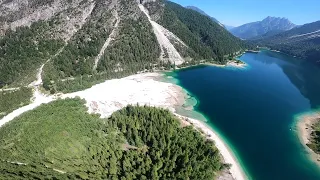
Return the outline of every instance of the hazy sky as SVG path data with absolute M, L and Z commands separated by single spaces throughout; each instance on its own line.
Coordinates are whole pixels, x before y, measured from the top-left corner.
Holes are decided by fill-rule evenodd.
M 185 6 L 191 5 L 199 7 L 201 9 L 211 16 L 214 17 L 222 23 L 227 25 L 238 26 L 250 22 L 259 21 L 263 19 L 268 16 L 282 17 L 286 17 L 294 23 L 300 25 L 320 20 L 320 0 L 170 0 Z

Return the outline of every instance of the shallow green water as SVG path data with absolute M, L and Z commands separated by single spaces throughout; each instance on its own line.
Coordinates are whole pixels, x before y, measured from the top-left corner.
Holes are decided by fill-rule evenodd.
M 186 69 L 166 74 L 174 77 L 179 85 L 186 89 L 190 95 L 189 101 L 179 113 L 203 119 L 207 118 L 208 123 L 222 136 L 233 150 L 247 173 L 252 179 L 271 180 L 279 179 L 298 180 L 307 180 L 320 179 L 320 168 L 311 161 L 304 148 L 300 143 L 295 131 L 295 116 L 300 113 L 306 112 L 317 108 L 320 104 L 320 70 L 309 64 L 299 60 L 281 54 L 268 51 L 264 51 L 257 54 L 251 53 L 244 54 L 240 59 L 248 64 L 250 67 L 244 70 L 229 68 L 222 68 L 211 66 L 200 66 Z M 190 111 L 190 106 L 195 105 L 194 110 Z

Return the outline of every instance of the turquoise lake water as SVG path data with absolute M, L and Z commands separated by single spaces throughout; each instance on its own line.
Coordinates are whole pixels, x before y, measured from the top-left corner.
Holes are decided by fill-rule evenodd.
M 304 61 L 281 54 L 269 51 L 263 51 L 259 53 L 247 53 L 240 57 L 241 60 L 247 63 L 249 67 L 245 69 L 223 68 L 211 66 L 199 66 L 185 69 L 166 74 L 175 78 L 177 83 L 189 92 L 190 97 L 185 107 L 188 110 L 181 110 L 181 114 L 200 117 L 201 115 L 207 119 L 207 123 L 218 132 L 220 136 L 224 139 L 234 152 L 244 169 L 246 173 L 251 179 L 266 180 L 320 180 L 320 168 L 310 160 L 305 148 L 300 143 L 295 128 L 296 116 L 302 113 L 317 109 L 320 104 L 320 70 Z M 193 110 L 190 111 L 190 106 L 195 105 Z

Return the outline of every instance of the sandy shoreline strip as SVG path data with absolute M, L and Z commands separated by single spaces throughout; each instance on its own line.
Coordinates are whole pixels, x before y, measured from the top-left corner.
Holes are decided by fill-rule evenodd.
M 186 69 L 192 67 L 196 67 L 200 65 L 204 65 L 217 67 L 222 68 L 227 68 L 229 67 L 237 69 L 244 69 L 248 68 L 248 64 L 246 64 L 246 63 L 242 61 L 242 63 L 237 63 L 233 61 L 230 61 L 225 64 L 218 64 L 206 62 L 194 65 L 184 67 L 176 68 L 177 70 L 182 69 Z
M 313 132 L 312 126 L 316 123 L 320 121 L 320 112 L 314 111 L 316 112 L 311 112 L 303 114 L 297 117 L 298 119 L 297 126 L 298 136 L 301 142 L 306 149 L 309 154 L 311 159 L 320 166 L 320 155 L 315 153 L 312 149 L 310 149 L 307 145 L 310 141 L 312 130 Z
M 231 150 L 226 144 L 218 135 L 218 134 L 214 132 L 214 130 L 202 121 L 187 117 L 174 113 L 182 122 L 185 125 L 191 125 L 193 126 L 202 133 L 206 136 L 206 138 L 215 142 L 215 145 L 223 157 L 224 163 L 231 164 L 231 168 L 229 170 L 234 180 L 243 180 L 248 179 L 245 174 L 241 168 L 240 164 L 236 159 Z
M 229 67 L 231 67 L 239 69 L 243 69 L 247 68 L 248 65 L 247 64 L 243 62 L 241 63 L 237 63 L 233 61 L 231 61 L 227 62 L 227 63 L 223 65 L 221 64 L 205 63 L 207 65 L 218 67 L 224 68 Z
M 139 74 L 120 79 L 107 80 L 88 89 L 74 93 L 49 96 L 42 96 L 45 98 L 37 98 L 34 102 L 27 106 L 22 107 L 4 117 L 0 122 L 0 127 L 17 117 L 23 113 L 31 110 L 39 106 L 44 103 L 48 103 L 55 100 L 60 99 L 80 97 L 87 101 L 86 105 L 88 108 L 89 113 L 93 113 L 100 114 L 103 118 L 108 117 L 114 112 L 123 108 L 129 105 L 145 105 L 159 107 L 167 109 L 174 113 L 175 113 L 177 107 L 182 107 L 187 98 L 187 95 L 183 88 L 175 84 L 162 82 L 158 81 L 165 75 L 158 73 L 147 73 L 145 74 Z M 183 119 L 189 119 L 187 123 L 191 123 L 198 129 L 199 129 L 206 134 L 208 138 L 214 141 L 223 158 L 225 163 L 231 164 L 230 174 L 222 174 L 220 178 L 225 180 L 228 179 L 242 180 L 247 179 L 240 165 L 237 161 L 231 150 L 215 132 L 202 121 L 175 114 Z M 229 177 L 231 173 L 233 178 Z

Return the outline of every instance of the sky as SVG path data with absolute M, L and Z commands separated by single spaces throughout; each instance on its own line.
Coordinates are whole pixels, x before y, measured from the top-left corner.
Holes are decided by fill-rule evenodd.
M 214 17 L 223 24 L 234 26 L 238 26 L 247 23 L 251 22 L 260 21 L 268 16 L 281 17 L 285 17 L 295 24 L 300 25 L 313 22 L 320 20 L 320 0 L 172 0 L 170 1 L 175 2 L 184 6 L 195 6 L 201 9 L 211 16 Z

